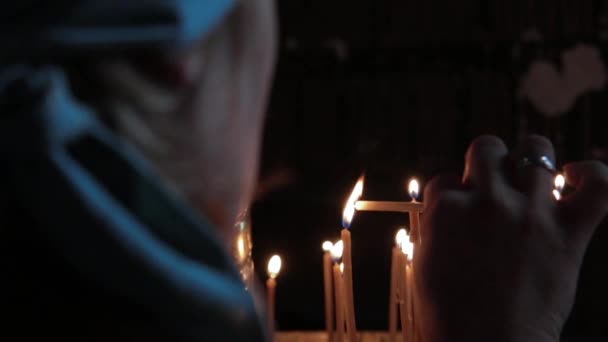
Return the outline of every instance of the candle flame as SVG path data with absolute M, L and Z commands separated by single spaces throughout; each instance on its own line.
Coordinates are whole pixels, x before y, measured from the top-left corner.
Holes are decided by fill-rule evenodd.
M 406 245 L 408 246 L 407 253 L 409 262 L 410 261 L 412 261 L 414 256 L 414 244 L 410 242 Z
M 408 188 L 408 192 L 412 200 L 416 200 L 418 198 L 420 190 L 420 186 L 418 181 L 416 179 L 412 179 L 409 183 Z
M 556 189 L 553 190 L 553 194 L 554 198 L 558 201 L 561 200 L 562 197 L 561 192 Z
M 279 273 L 281 269 L 282 263 L 282 261 L 279 255 L 273 255 L 270 259 L 268 263 L 267 271 L 270 278 L 276 278 Z
M 414 244 L 409 240 L 409 236 L 406 242 L 405 240 L 401 245 L 401 247 L 402 253 L 406 254 L 409 260 L 411 261 L 413 258 L 414 248 Z
M 339 261 L 342 257 L 344 246 L 343 242 L 344 241 L 340 240 L 334 244 L 331 250 L 331 256 L 334 261 Z
M 402 228 L 403 229 L 399 229 L 397 233 L 396 232 L 395 241 L 397 246 L 400 247 L 401 247 L 404 242 L 410 239 L 407 233 L 406 229 Z
M 340 268 L 340 272 L 343 273 L 344 271 L 344 263 L 340 263 L 339 268 Z
M 331 251 L 333 247 L 333 243 L 330 241 L 324 241 L 322 245 L 322 250 L 325 252 L 331 252 Z
M 363 192 L 364 181 L 364 177 L 362 175 L 357 182 L 354 188 L 345 205 L 343 213 L 342 226 L 345 228 L 349 228 L 352 222 L 352 220 L 356 210 L 356 203 L 361 196 Z
M 561 174 L 557 174 L 554 180 L 555 189 L 561 193 L 563 190 L 565 186 L 566 181 L 564 176 Z

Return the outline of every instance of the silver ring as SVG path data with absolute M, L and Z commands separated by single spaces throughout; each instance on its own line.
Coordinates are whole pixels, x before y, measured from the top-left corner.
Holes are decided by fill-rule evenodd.
M 519 168 L 532 167 L 539 167 L 545 170 L 552 175 L 556 175 L 557 171 L 555 164 L 547 156 L 543 155 L 539 157 L 525 157 L 520 160 L 518 164 Z

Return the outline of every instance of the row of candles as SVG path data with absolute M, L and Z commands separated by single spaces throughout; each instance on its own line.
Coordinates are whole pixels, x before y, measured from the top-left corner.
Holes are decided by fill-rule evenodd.
M 342 222 L 341 239 L 335 243 L 326 240 L 322 245 L 323 255 L 323 268 L 326 326 L 328 341 L 335 341 L 343 342 L 346 336 L 348 342 L 357 342 L 357 333 L 353 291 L 351 234 L 349 229 L 356 211 L 400 212 L 409 214 L 410 234 L 403 228 L 398 230 L 395 237 L 396 245 L 392 248 L 391 263 L 391 273 L 389 303 L 389 333 L 391 342 L 397 341 L 398 322 L 401 326 L 402 342 L 415 342 L 414 315 L 415 300 L 414 291 L 414 267 L 413 263 L 415 243 L 422 243 L 420 216 L 423 211 L 423 203 L 418 201 L 420 186 L 417 180 L 413 179 L 409 182 L 408 189 L 411 200 L 406 202 L 364 201 L 359 200 L 363 192 L 364 181 L 362 176 L 357 182 L 345 205 Z M 281 258 L 274 254 L 268 262 L 267 301 L 269 330 L 274 331 L 275 313 L 274 315 L 275 301 L 276 278 L 281 268 Z M 560 200 L 565 186 L 565 178 L 559 174 L 554 179 L 555 186 L 552 194 L 556 200 Z

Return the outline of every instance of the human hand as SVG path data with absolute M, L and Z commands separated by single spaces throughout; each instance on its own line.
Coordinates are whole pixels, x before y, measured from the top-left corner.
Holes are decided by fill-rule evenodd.
M 437 177 L 425 188 L 425 208 L 423 220 L 422 244 L 417 246 L 415 262 L 416 320 L 418 335 L 422 341 L 559 341 L 561 330 L 573 306 L 579 272 L 585 251 L 596 227 L 608 211 L 608 168 L 600 162 L 583 162 L 564 166 L 567 183 L 576 190 L 558 202 L 552 196 L 553 176 L 543 168 L 531 166 L 508 173 L 507 160 L 546 155 L 554 161 L 553 146 L 546 139 L 536 136 L 526 139 L 521 148 L 510 154 L 503 142 L 496 137 L 484 136 L 474 140 L 467 153 L 463 179 L 447 176 Z

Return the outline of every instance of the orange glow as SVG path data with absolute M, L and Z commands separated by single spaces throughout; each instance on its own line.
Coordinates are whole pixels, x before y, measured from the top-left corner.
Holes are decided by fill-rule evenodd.
M 357 182 L 355 186 L 344 207 L 342 223 L 343 227 L 346 228 L 350 227 L 353 218 L 356 210 L 355 204 L 359 199 L 362 196 L 364 184 L 364 178 L 362 175 Z
M 240 261 L 242 261 L 246 258 L 246 254 L 245 241 L 242 235 L 239 235 L 237 239 L 237 250 L 238 256 Z

